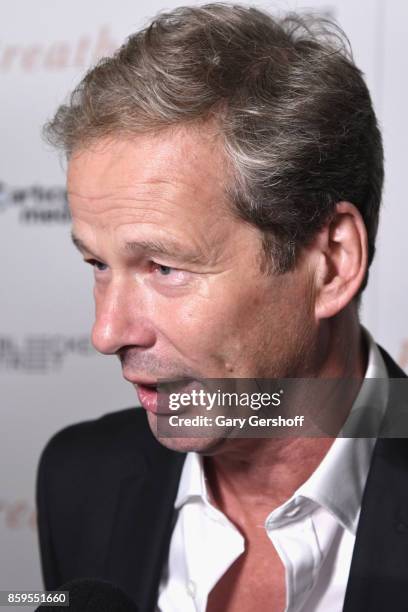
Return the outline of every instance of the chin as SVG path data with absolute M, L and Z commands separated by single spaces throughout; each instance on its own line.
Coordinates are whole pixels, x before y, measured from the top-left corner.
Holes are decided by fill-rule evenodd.
M 148 411 L 147 416 L 150 428 L 153 434 L 160 444 L 171 450 L 184 453 L 191 452 L 196 452 L 204 455 L 208 454 L 209 455 L 214 454 L 223 443 L 225 439 L 218 437 L 211 436 L 201 437 L 188 437 L 188 434 L 184 437 L 168 436 L 161 436 L 158 432 L 157 415 Z

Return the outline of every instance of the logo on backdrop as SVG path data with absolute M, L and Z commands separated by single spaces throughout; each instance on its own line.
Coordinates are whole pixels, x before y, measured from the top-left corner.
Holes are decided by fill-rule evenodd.
M 95 355 L 95 350 L 92 346 L 88 336 L 72 336 L 43 334 L 27 336 L 20 342 L 10 336 L 0 336 L 0 371 L 12 371 L 26 373 L 44 374 L 60 369 L 67 358 L 72 355 L 85 357 Z
M 25 44 L 8 43 L 0 46 L 0 74 L 9 73 L 15 71 L 20 71 L 28 74 L 40 71 L 57 72 L 62 70 L 86 68 L 104 56 L 111 55 L 118 46 L 118 42 L 113 38 L 108 25 L 104 25 L 90 35 L 83 35 L 78 38 L 69 40 L 31 41 Z
M 60 186 L 49 186 L 33 185 L 25 187 L 17 187 L 8 185 L 0 181 L 0 215 L 5 212 L 14 209 L 18 211 L 19 219 L 23 224 L 35 224 L 48 225 L 66 223 L 70 223 L 70 215 L 68 205 L 66 189 Z

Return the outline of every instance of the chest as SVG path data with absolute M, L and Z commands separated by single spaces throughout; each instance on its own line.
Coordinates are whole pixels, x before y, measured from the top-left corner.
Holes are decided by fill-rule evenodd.
M 222 610 L 226 612 L 253 612 L 253 610 L 267 610 L 273 612 L 283 612 L 286 602 L 285 569 L 276 551 L 270 541 L 266 538 L 259 537 L 248 543 L 245 551 L 231 566 L 218 582 L 209 594 L 206 612 L 218 612 Z

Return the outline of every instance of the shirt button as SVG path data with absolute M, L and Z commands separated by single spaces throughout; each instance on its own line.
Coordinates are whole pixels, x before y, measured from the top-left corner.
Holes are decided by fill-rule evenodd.
M 194 581 L 193 580 L 189 580 L 187 584 L 187 593 L 193 598 L 195 598 L 196 594 L 196 585 Z

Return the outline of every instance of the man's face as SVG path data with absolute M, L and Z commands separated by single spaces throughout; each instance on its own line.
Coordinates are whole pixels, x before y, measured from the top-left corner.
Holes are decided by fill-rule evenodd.
M 94 266 L 96 314 L 92 337 L 95 347 L 102 353 L 119 355 L 124 376 L 137 387 L 154 434 L 158 418 L 152 397 L 155 392 L 145 386 L 161 379 L 202 378 L 268 378 L 301 375 L 314 327 L 313 310 L 310 297 L 310 273 L 306 262 L 301 262 L 293 272 L 278 276 L 262 272 L 262 235 L 260 231 L 234 216 L 225 192 L 226 166 L 219 140 L 186 128 L 154 135 L 139 135 L 129 140 L 121 139 L 101 141 L 74 154 L 69 163 L 68 188 L 74 234 L 86 260 Z M 159 439 L 167 446 L 181 450 L 205 451 L 215 443 L 211 438 L 180 439 Z

